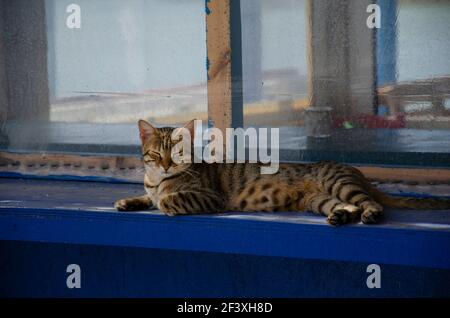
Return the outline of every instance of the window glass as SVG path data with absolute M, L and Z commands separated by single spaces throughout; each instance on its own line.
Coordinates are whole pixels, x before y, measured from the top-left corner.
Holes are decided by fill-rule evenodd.
M 241 13 L 242 61 L 232 61 L 234 67 L 242 62 L 244 126 L 280 128 L 281 161 L 330 160 L 358 163 L 449 166 L 450 159 L 450 0 L 377 0 L 380 16 L 371 11 L 372 0 L 309 1 L 305 0 L 242 0 L 240 4 Z M 204 0 L 79 0 L 11 1 L 3 1 L 0 23 L 0 147 L 12 151 L 48 151 L 137 154 L 139 145 L 136 123 L 142 117 L 157 125 L 179 125 L 195 117 L 208 123 L 207 88 L 206 8 Z M 222 109 L 212 108 L 216 116 Z
M 397 64 L 396 85 L 387 84 L 384 88 L 391 99 L 388 110 L 404 115 L 405 124 L 407 128 L 435 130 L 450 130 L 450 60 L 449 56 L 450 48 L 450 1 L 411 1 L 399 0 L 398 5 L 397 48 Z M 391 97 L 398 94 L 397 98 Z
M 449 166 L 450 159 L 450 1 L 394 0 L 379 0 L 374 10 L 373 1 L 304 1 L 300 0 L 258 1 L 241 1 L 242 21 L 244 121 L 245 126 L 268 127 L 280 127 L 281 160 L 331 160 L 358 163 Z
M 398 81 L 407 81 L 422 80 L 446 76 L 450 76 L 450 1 L 422 1 L 400 0 L 398 3 Z
M 281 126 L 297 126 L 301 124 L 301 110 L 308 105 L 307 82 L 307 54 L 305 1 L 291 0 L 272 1 L 268 0 L 252 0 L 248 1 L 241 1 L 242 30 L 244 119 L 245 125 L 250 126 L 276 127 Z
M 17 74 L 12 65 L 6 65 L 7 72 L 14 74 L 14 78 L 8 77 L 7 87 L 15 86 L 18 98 L 9 100 L 5 130 L 9 143 L 3 146 L 11 150 L 37 150 L 113 152 L 127 152 L 138 147 L 137 119 L 146 119 L 157 125 L 172 125 L 184 123 L 189 118 L 207 119 L 206 82 L 206 56 L 204 0 L 107 0 L 80 0 L 76 1 L 48 0 L 21 6 L 6 0 L 7 11 L 5 25 L 14 20 L 14 27 L 6 27 L 6 63 L 13 63 L 11 57 L 19 54 L 14 63 L 26 66 L 33 63 L 32 59 L 37 56 L 42 67 L 35 67 Z M 42 97 L 39 101 L 33 100 L 22 101 L 19 97 L 30 94 Z M 17 40 L 13 39 L 16 28 L 23 33 Z M 34 28 L 18 24 L 27 20 Z M 40 35 L 37 41 L 36 32 Z

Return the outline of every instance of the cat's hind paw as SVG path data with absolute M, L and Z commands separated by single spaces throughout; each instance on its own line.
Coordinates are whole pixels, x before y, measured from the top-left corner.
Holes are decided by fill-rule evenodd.
M 327 220 L 328 223 L 334 226 L 337 226 L 358 221 L 359 221 L 362 210 L 356 206 L 348 204 L 341 204 L 328 215 Z
M 350 220 L 350 212 L 344 209 L 338 209 L 340 210 L 335 210 L 329 214 L 327 218 L 327 222 L 331 225 L 336 226 L 342 225 L 348 223 Z
M 383 216 L 383 212 L 379 210 L 375 209 L 366 209 L 361 215 L 361 221 L 365 224 L 374 224 L 379 223 Z
M 126 199 L 122 199 L 117 201 L 114 203 L 114 208 L 119 211 L 130 211 L 131 209 L 129 205 L 128 206 L 127 201 Z

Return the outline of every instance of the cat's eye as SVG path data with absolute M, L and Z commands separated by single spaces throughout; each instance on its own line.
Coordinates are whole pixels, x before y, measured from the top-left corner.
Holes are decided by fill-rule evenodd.
M 150 150 L 143 155 L 143 159 L 145 163 L 148 163 L 156 161 L 161 159 L 161 157 L 159 153 L 154 152 Z
M 147 155 L 146 154 L 143 158 L 143 161 L 146 163 L 154 162 L 155 160 L 149 156 Z

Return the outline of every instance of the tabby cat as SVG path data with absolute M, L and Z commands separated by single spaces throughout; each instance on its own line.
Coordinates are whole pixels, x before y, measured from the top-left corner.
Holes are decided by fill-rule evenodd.
M 322 162 L 311 164 L 281 164 L 277 173 L 272 175 L 260 174 L 260 163 L 187 163 L 175 164 L 171 157 L 172 149 L 177 142 L 171 138 L 174 127 L 156 128 L 141 119 L 138 124 L 142 143 L 142 151 L 145 168 L 144 186 L 147 194 L 139 197 L 122 199 L 115 202 L 115 208 L 120 211 L 132 211 L 158 208 L 168 216 L 207 213 L 214 213 L 226 211 L 309 211 L 327 216 L 328 224 L 339 225 L 360 220 L 366 224 L 377 223 L 382 216 L 383 207 L 422 209 L 450 209 L 450 200 L 445 200 L 399 197 L 392 197 L 374 188 L 358 169 L 346 165 L 330 162 Z M 194 136 L 194 120 L 185 126 Z

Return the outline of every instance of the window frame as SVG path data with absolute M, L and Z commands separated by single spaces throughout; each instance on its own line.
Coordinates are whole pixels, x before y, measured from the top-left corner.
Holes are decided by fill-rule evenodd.
M 244 123 L 243 109 L 242 42 L 240 0 L 225 0 L 221 1 L 205 1 L 207 62 L 208 125 L 221 129 L 242 127 Z M 450 167 L 450 153 L 438 152 L 394 152 L 387 158 L 382 153 L 366 152 L 350 152 L 329 149 L 330 145 L 323 146 L 323 140 L 310 139 L 304 149 L 281 149 L 280 157 L 285 161 L 304 161 L 337 160 L 363 166 L 388 164 L 393 166 L 406 165 L 415 166 L 415 170 L 431 168 L 437 171 Z M 330 15 L 334 13 L 332 9 L 328 8 L 322 3 L 307 0 L 307 7 L 309 26 L 308 46 L 311 59 L 309 66 L 309 92 L 313 105 L 329 105 L 331 96 L 328 83 L 322 81 L 323 71 L 320 66 L 327 63 L 327 54 L 315 54 L 315 52 L 325 52 L 329 43 L 317 43 L 313 41 L 313 33 L 329 27 L 327 23 L 337 23 L 333 20 L 313 18 L 325 12 Z M 117 160 L 116 158 L 136 158 L 139 154 L 139 145 L 122 146 L 118 145 L 106 146 L 98 153 L 96 145 L 70 145 L 56 144 L 45 150 L 55 153 L 45 155 L 56 159 L 63 153 L 68 158 L 78 158 L 70 164 L 75 165 L 79 160 L 86 161 L 89 167 L 90 158 L 99 157 Z M 375 80 L 376 54 L 376 30 L 371 30 L 372 34 L 367 45 L 371 46 L 373 76 Z M 33 26 L 39 34 L 45 31 L 45 21 L 40 14 Z M 20 152 L 24 163 L 40 155 L 29 150 L 29 152 Z M 45 0 L 34 1 L 35 12 L 45 12 Z M 374 81 L 370 89 L 374 95 L 369 95 L 374 109 L 377 104 Z M 348 15 L 353 1 L 340 0 L 334 5 L 345 5 Z M 343 56 L 344 60 L 336 59 L 332 62 L 346 66 L 349 62 L 348 57 Z M 340 18 L 338 27 L 348 30 L 349 26 Z M 342 90 L 343 101 L 347 98 L 349 87 Z M 31 93 L 35 95 L 42 91 L 38 84 Z M 34 78 L 35 82 L 41 81 L 48 86 L 48 79 Z M 76 155 L 66 152 L 70 148 L 71 152 L 77 149 L 83 153 Z M 48 98 L 36 98 L 42 106 Z M 47 46 L 44 42 L 40 49 L 47 53 Z M 0 46 L 0 55 L 9 53 Z M 20 118 L 22 111 L 15 107 L 15 111 Z M 20 4 L 16 7 L 12 6 L 12 10 L 20 10 Z M 5 22 L 3 16 L 0 26 L 4 27 Z M 7 159 L 7 151 L 0 155 Z M 8 142 L 3 138 L 2 145 Z M 17 158 L 14 162 L 21 162 Z M 25 31 L 22 36 L 27 36 Z

